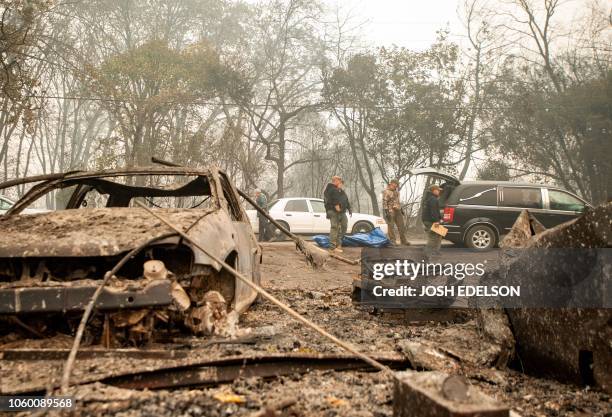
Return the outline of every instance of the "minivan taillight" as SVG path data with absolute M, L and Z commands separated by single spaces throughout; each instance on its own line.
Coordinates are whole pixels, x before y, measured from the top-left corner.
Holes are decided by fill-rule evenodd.
M 445 207 L 443 213 L 443 219 L 444 223 L 452 223 L 454 218 L 454 214 L 455 208 L 453 207 Z

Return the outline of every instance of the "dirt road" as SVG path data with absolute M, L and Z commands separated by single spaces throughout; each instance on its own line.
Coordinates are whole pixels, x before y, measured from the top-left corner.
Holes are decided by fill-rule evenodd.
M 349 288 L 353 279 L 359 278 L 360 267 L 349 265 L 331 258 L 322 269 L 315 270 L 307 265 L 300 254 L 295 249 L 295 245 L 290 242 L 263 243 L 262 283 L 265 287 L 277 290 L 328 290 L 340 287 Z M 361 248 L 345 248 L 342 256 L 352 259 L 359 259 Z

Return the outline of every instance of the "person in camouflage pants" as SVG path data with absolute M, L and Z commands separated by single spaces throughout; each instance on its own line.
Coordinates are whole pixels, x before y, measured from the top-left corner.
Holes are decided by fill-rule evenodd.
M 343 182 L 342 178 L 335 175 L 325 189 L 324 194 L 324 202 L 327 214 L 326 216 L 330 221 L 330 249 L 336 252 L 343 252 L 342 247 L 342 240 L 347 230 L 348 220 L 346 213 L 348 211 L 349 215 L 352 215 L 351 207 L 346 193 L 343 188 Z
M 401 244 L 404 245 L 408 245 L 403 215 L 400 204 L 399 187 L 399 181 L 393 178 L 389 183 L 384 191 L 383 190 L 382 202 L 384 217 L 388 225 L 388 232 L 391 243 L 396 244 L 395 226 L 397 226 Z

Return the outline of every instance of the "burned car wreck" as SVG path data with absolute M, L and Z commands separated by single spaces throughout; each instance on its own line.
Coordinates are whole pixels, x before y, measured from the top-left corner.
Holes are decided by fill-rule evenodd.
M 220 265 L 134 203 L 138 200 L 170 220 L 208 251 L 259 283 L 260 277 L 261 250 L 257 243 L 247 216 L 239 201 L 237 191 L 225 174 L 215 168 L 205 169 L 155 166 L 93 172 L 74 172 L 49 176 L 41 182 L 39 176 L 30 179 L 37 182 L 0 220 L 0 334 L 17 327 L 40 336 L 55 332 L 73 333 L 83 311 L 105 274 L 131 251 L 142 246 L 142 250 L 129 259 L 107 283 L 95 304 L 95 313 L 89 324 L 89 342 L 107 345 L 136 345 L 153 340 L 156 334 L 179 332 L 231 335 L 238 317 L 255 299 L 257 294 L 226 271 Z M 64 197 L 63 209 L 32 215 L 19 214 L 39 198 Z

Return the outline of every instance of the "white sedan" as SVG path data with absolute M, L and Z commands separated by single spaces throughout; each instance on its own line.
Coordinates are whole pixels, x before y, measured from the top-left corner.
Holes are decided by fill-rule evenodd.
M 0 216 L 4 214 L 5 213 L 14 205 L 14 202 L 6 197 L 0 195 Z M 38 209 L 26 208 L 20 213 L 23 214 L 35 214 L 45 212 L 49 211 L 48 210 Z
M 269 214 L 277 221 L 294 233 L 311 235 L 318 234 L 327 234 L 330 230 L 330 221 L 326 217 L 326 212 L 323 200 L 315 198 L 282 198 L 275 201 L 269 205 Z M 387 234 L 387 225 L 384 219 L 380 217 L 361 213 L 353 213 L 348 219 L 347 233 L 366 233 L 377 227 L 381 228 Z M 247 214 L 256 233 L 258 232 L 258 219 L 256 210 L 247 210 Z

